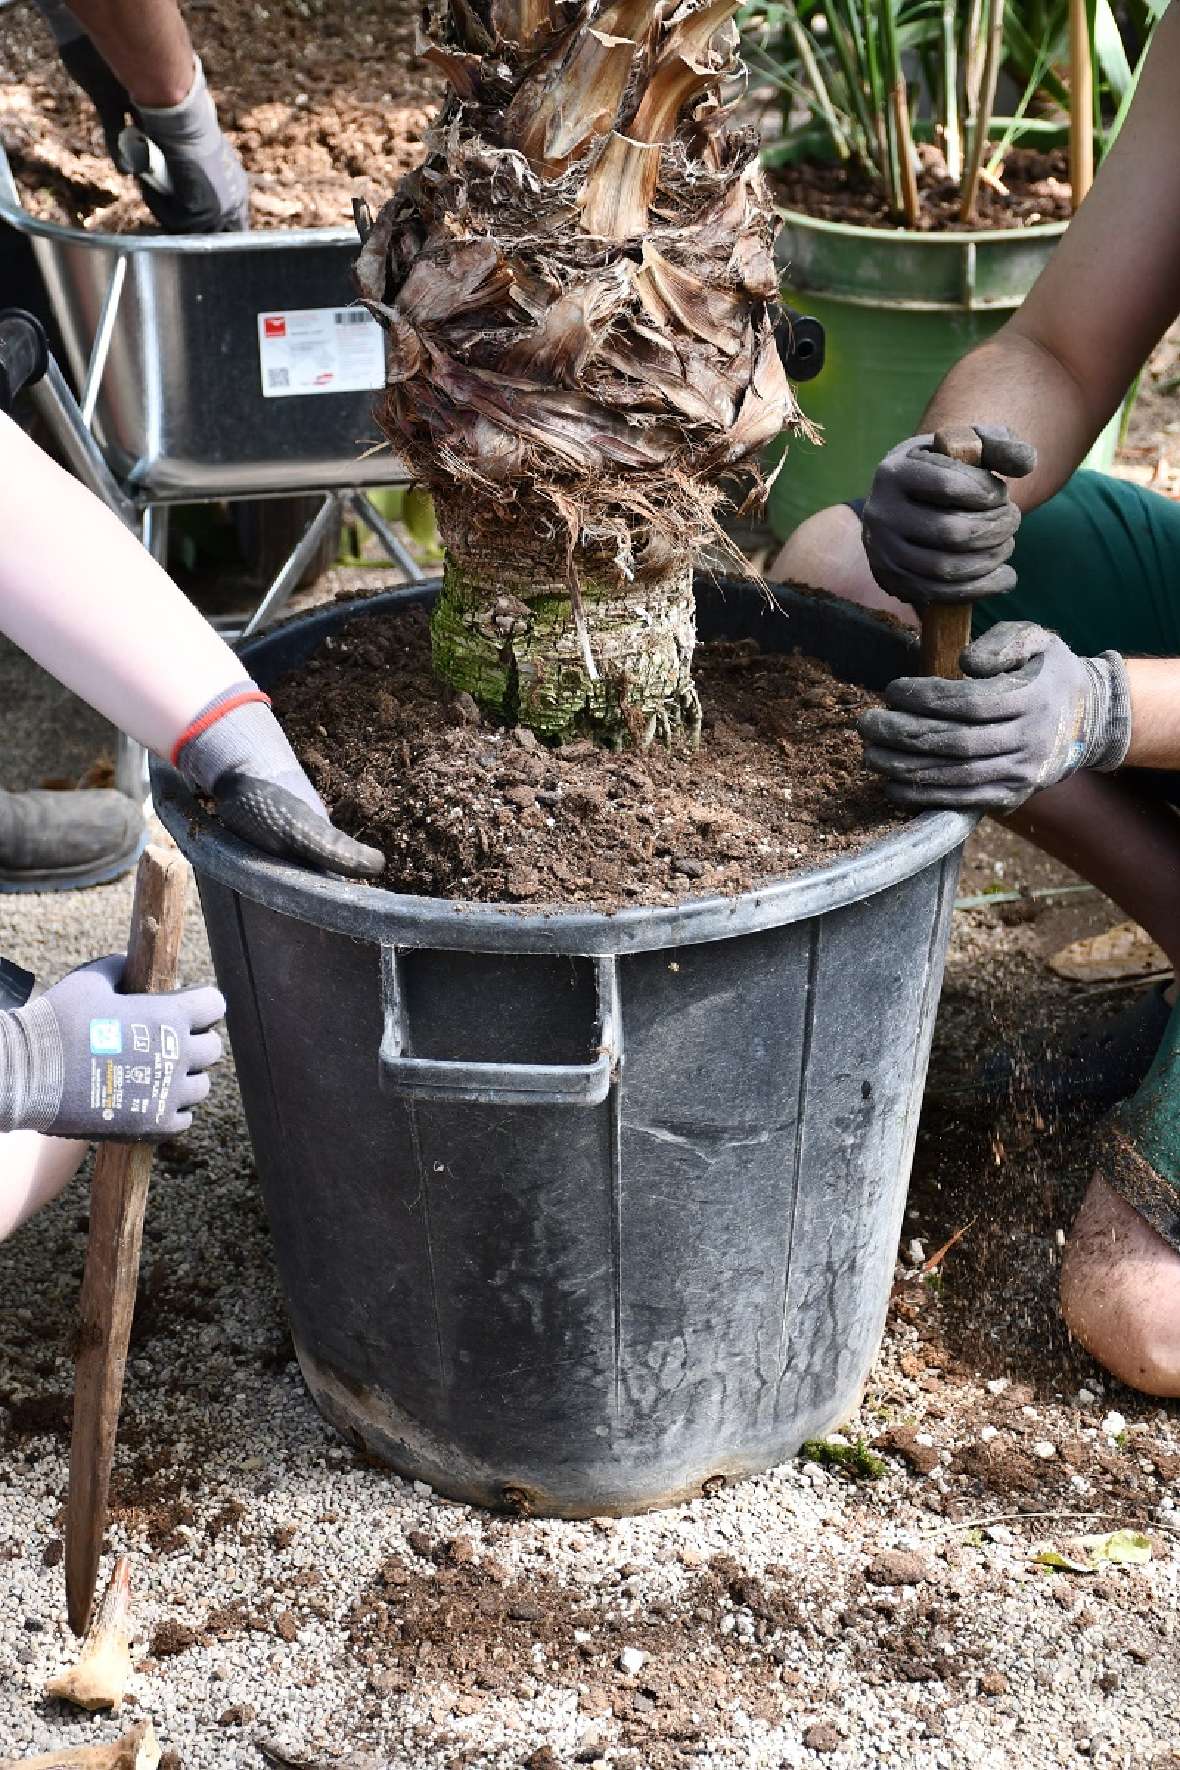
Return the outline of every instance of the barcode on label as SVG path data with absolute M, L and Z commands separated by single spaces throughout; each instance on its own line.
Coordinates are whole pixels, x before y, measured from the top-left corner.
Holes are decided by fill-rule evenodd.
M 337 311 L 335 315 L 335 322 L 338 326 L 364 324 L 370 321 L 370 316 L 367 311 L 360 309 Z
M 278 368 L 272 367 L 267 370 L 267 385 L 272 388 L 287 388 L 290 383 L 289 369 L 285 368 Z

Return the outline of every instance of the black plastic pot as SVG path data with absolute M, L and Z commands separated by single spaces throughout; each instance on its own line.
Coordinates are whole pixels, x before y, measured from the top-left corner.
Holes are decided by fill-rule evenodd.
M 160 813 L 196 869 L 300 1363 L 318 1406 L 347 1437 L 452 1497 L 544 1513 L 582 1515 L 660 1505 L 782 1460 L 855 1408 L 882 1333 L 960 857 L 970 820 L 955 813 L 925 815 L 858 855 L 740 896 L 691 900 L 674 907 L 541 912 L 402 896 L 308 873 L 253 853 L 204 818 L 171 770 L 158 769 Z M 914 663 L 905 637 L 853 609 L 789 591 L 773 606 L 757 588 L 701 585 L 700 632 L 757 637 L 768 650 L 797 646 L 831 661 L 846 678 L 877 686 Z M 245 648 L 244 661 L 264 682 L 300 664 L 327 635 L 423 597 L 417 589 L 311 612 Z

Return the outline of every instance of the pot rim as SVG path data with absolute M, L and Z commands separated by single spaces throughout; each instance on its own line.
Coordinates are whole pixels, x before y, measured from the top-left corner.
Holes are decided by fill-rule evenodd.
M 931 231 L 911 229 L 907 227 L 882 228 L 812 216 L 783 204 L 775 204 L 776 212 L 786 224 L 833 236 L 846 236 L 867 242 L 876 240 L 894 248 L 916 246 L 926 249 L 988 245 L 1011 241 L 1028 242 L 1062 235 L 1070 223 L 1069 219 L 1049 221 L 1022 228 Z
M 674 904 L 638 905 L 608 911 L 585 905 L 538 907 L 410 895 L 310 870 L 256 851 L 223 828 L 201 807 L 171 765 L 155 757 L 151 768 L 155 811 L 198 874 L 272 910 L 356 939 L 404 948 L 606 956 L 708 942 L 767 930 L 828 913 L 884 891 L 938 862 L 964 842 L 979 818 L 959 811 L 927 811 L 860 851 L 732 896 L 689 897 Z M 388 612 L 420 600 L 430 584 L 392 590 L 372 597 L 309 610 L 250 642 L 240 653 L 246 666 L 280 634 L 313 622 L 327 635 L 364 612 Z M 843 604 L 841 617 L 879 627 L 866 612 Z M 774 586 L 777 595 L 800 595 L 786 586 Z

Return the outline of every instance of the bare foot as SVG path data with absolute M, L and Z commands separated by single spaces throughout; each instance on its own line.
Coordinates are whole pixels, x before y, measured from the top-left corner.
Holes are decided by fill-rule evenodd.
M 1062 1315 L 1073 1334 L 1114 1376 L 1137 1390 L 1163 1397 L 1180 1397 L 1180 1256 L 1098 1174 L 1093 1175 L 1065 1250 L 1060 1284 Z

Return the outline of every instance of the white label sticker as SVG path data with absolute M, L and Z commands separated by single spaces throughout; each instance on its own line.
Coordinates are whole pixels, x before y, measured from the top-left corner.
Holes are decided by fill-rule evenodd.
M 262 391 L 266 398 L 374 390 L 385 385 L 384 344 L 382 330 L 365 309 L 351 308 L 320 308 L 264 312 L 257 315 Z

